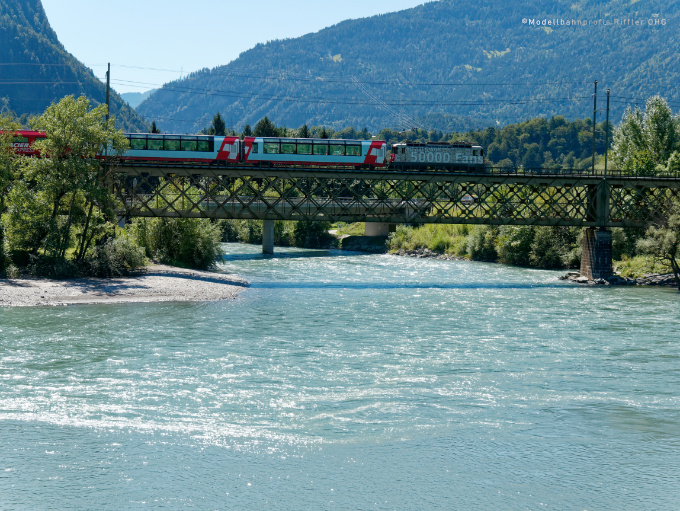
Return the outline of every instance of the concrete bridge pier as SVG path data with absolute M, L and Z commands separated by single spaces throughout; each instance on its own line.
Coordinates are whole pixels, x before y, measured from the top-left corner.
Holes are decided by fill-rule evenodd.
M 262 235 L 262 248 L 263 254 L 274 254 L 274 220 L 263 220 Z
M 590 280 L 597 279 L 607 279 L 613 275 L 612 258 L 612 232 L 604 228 L 585 228 L 582 244 L 582 249 L 580 275 L 586 277 Z
M 396 224 L 383 223 L 375 222 L 365 222 L 365 236 L 370 237 L 384 236 L 385 237 L 389 236 L 389 233 L 394 231 L 394 229 L 391 229 L 391 226 Z

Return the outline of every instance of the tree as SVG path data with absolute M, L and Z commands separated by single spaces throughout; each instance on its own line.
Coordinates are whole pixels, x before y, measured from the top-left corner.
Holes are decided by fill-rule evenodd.
M 308 127 L 305 123 L 298 131 L 298 137 L 301 138 L 311 138 L 311 135 Z
M 39 253 L 55 258 L 64 259 L 68 248 L 75 246 L 74 258 L 82 261 L 88 248 L 103 235 L 105 225 L 112 227 L 114 200 L 108 190 L 107 178 L 102 171 L 101 157 L 121 154 L 128 144 L 122 132 L 115 130 L 115 118 L 105 121 L 106 105 L 100 105 L 92 110 L 86 97 L 68 96 L 46 109 L 45 113 L 31 121 L 32 128 L 47 133 L 47 138 L 35 143 L 43 158 L 22 158 L 20 173 L 7 197 L 7 208 L 2 218 L 7 228 L 7 239 L 13 248 L 30 252 L 35 255 Z
M 208 131 L 208 135 L 225 136 L 226 134 L 226 124 L 223 118 L 218 111 L 213 118 L 211 126 Z
M 252 136 L 252 130 L 250 125 L 248 124 L 246 124 L 242 132 L 241 137 L 243 138 Z
M 5 199 L 13 180 L 15 172 L 17 158 L 11 147 L 13 136 L 13 132 L 20 127 L 12 118 L 6 115 L 0 115 L 0 216 L 5 211 Z M 0 271 L 4 271 L 7 261 L 4 248 L 4 226 L 0 220 Z
M 150 130 L 149 132 L 153 134 L 157 134 L 161 133 L 160 129 L 157 128 L 156 121 L 154 120 L 151 125 Z
M 651 255 L 660 261 L 670 266 L 674 274 L 676 284 L 680 291 L 680 265 L 678 259 L 680 255 L 680 209 L 676 205 L 668 215 L 655 225 L 650 226 L 647 231 L 645 238 L 637 242 L 637 246 L 640 251 Z
M 267 116 L 266 116 L 258 122 L 255 127 L 253 134 L 256 137 L 279 137 L 279 131 L 273 122 L 269 120 Z
M 644 114 L 638 107 L 634 110 L 628 109 L 620 125 L 614 130 L 612 147 L 614 164 L 620 169 L 635 174 L 641 175 L 652 174 L 661 166 L 661 170 L 665 170 L 668 161 L 674 151 L 680 149 L 680 118 L 673 116 L 670 108 L 666 101 L 657 95 L 647 101 Z
M 0 214 L 3 212 L 4 208 L 6 194 L 13 179 L 17 159 L 15 153 L 12 151 L 11 144 L 13 140 L 13 132 L 21 127 L 10 117 L 6 115 L 0 115 Z M 0 241 L 1 239 L 1 231 L 0 233 Z

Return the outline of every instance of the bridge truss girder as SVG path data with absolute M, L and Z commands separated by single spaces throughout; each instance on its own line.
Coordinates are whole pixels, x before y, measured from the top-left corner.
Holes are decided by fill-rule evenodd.
M 373 222 L 422 224 L 429 223 L 603 227 L 643 227 L 666 211 L 671 203 L 680 197 L 680 180 L 627 177 L 605 178 L 561 175 L 531 176 L 512 175 L 456 174 L 432 172 L 354 171 L 290 169 L 147 167 L 119 167 L 113 171 L 113 188 L 123 207 L 119 214 L 128 217 L 176 217 L 191 218 Z

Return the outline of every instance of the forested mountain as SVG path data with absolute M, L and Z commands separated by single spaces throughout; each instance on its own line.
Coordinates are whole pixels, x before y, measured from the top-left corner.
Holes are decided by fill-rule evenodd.
M 0 0 L 0 111 L 12 111 L 24 120 L 29 116 L 42 113 L 48 105 L 68 95 L 80 96 L 84 95 L 95 105 L 105 102 L 105 87 L 92 72 L 66 51 L 48 22 L 40 0 Z M 117 126 L 126 130 L 146 130 L 147 124 L 112 90 L 111 97 L 111 113 L 116 116 Z
M 143 93 L 137 92 L 132 92 L 124 93 L 120 94 L 122 99 L 128 103 L 132 108 L 135 108 L 151 95 L 156 89 L 150 90 Z
M 416 127 L 428 130 L 459 131 L 522 121 L 533 117 L 561 115 L 571 119 L 591 117 L 593 81 L 599 80 L 599 108 L 604 107 L 604 90 L 612 88 L 611 119 L 617 123 L 627 106 L 659 92 L 673 104 L 680 101 L 680 3 L 657 0 L 557 0 L 549 3 L 536 0 L 482 0 L 475 2 L 440 0 L 400 12 L 347 21 L 303 37 L 257 45 L 229 64 L 209 70 L 205 69 L 163 87 L 138 107 L 137 111 L 166 131 L 195 132 L 207 127 L 216 111 L 222 113 L 228 126 L 240 130 L 246 123 L 253 124 L 266 115 L 280 126 L 323 125 L 338 129 L 349 126 L 377 131 L 386 127 L 401 129 Z

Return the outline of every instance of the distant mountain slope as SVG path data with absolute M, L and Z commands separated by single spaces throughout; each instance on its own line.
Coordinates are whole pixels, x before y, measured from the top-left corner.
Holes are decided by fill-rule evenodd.
M 94 74 L 64 49 L 48 22 L 40 0 L 0 0 L 0 110 L 14 111 L 18 116 L 41 114 L 50 103 L 72 94 L 77 97 L 84 94 L 94 105 L 105 102 L 105 87 Z M 146 130 L 147 124 L 113 91 L 111 97 L 111 113 L 115 115 L 118 127 L 131 131 Z
M 537 116 L 564 115 L 572 119 L 591 116 L 593 81 L 599 79 L 600 105 L 604 106 L 604 91 L 608 86 L 617 97 L 612 99 L 612 120 L 620 118 L 626 103 L 660 92 L 669 100 L 680 101 L 680 10 L 678 2 L 655 0 L 576 0 L 545 2 L 534 0 L 480 0 L 476 2 L 441 0 L 404 11 L 345 22 L 303 37 L 260 44 L 227 65 L 195 73 L 184 79 L 168 84 L 140 105 L 137 111 L 167 131 L 194 132 L 208 125 L 218 110 L 230 126 L 238 129 L 267 115 L 277 124 L 297 127 L 305 123 L 313 125 L 369 127 L 373 131 L 384 127 L 462 130 L 493 124 L 506 124 Z
M 133 108 L 135 108 L 151 95 L 151 94 L 157 90 L 155 89 L 142 93 L 138 92 L 134 92 L 124 93 L 120 94 L 121 98 L 129 104 Z

